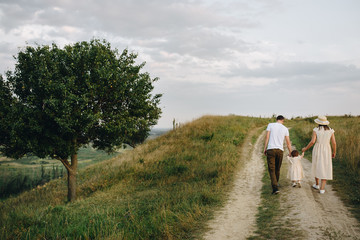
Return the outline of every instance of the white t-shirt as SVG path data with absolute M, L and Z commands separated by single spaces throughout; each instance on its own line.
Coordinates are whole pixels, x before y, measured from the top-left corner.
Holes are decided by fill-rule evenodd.
M 285 136 L 289 136 L 289 132 L 287 128 L 282 124 L 277 122 L 273 123 L 268 124 L 266 131 L 270 131 L 270 135 L 268 144 L 267 149 L 267 150 L 272 149 L 280 149 L 283 151 L 284 151 L 283 146 Z

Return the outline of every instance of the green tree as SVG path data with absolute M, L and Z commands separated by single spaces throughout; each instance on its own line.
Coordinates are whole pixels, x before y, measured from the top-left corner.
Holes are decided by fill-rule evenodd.
M 151 127 L 156 124 L 161 112 L 159 106 L 161 94 L 152 95 L 153 85 L 157 78 L 151 79 L 149 73 L 140 73 L 145 64 L 136 64 L 136 54 L 130 53 L 126 49 L 120 54 L 117 49 L 112 50 L 110 44 L 104 40 L 92 40 L 88 42 L 80 42 L 60 48 L 56 44 L 32 47 L 28 46 L 21 50 L 16 57 L 15 70 L 6 72 L 6 79 L 0 76 L 0 134 L 0 143 L 1 151 L 6 157 L 19 158 L 27 154 L 34 154 L 41 158 L 49 157 L 60 160 L 68 171 L 68 201 L 74 201 L 76 196 L 77 151 L 83 146 L 90 144 L 97 149 L 113 152 L 118 146 L 124 143 L 134 146 L 144 141 L 148 135 Z

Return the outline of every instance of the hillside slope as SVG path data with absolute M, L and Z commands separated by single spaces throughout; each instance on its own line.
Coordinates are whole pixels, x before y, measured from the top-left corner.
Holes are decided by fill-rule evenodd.
M 53 239 L 82 239 L 87 238 L 126 239 L 191 239 L 201 230 L 203 224 L 213 213 L 215 207 L 222 204 L 233 177 L 235 170 L 241 168 L 244 160 L 240 158 L 240 149 L 249 130 L 266 125 L 268 119 L 233 116 L 222 117 L 216 116 L 205 116 L 138 147 L 131 152 L 87 168 L 78 173 L 78 200 L 74 203 L 66 203 L 66 179 L 55 180 L 40 188 L 24 193 L 17 197 L 8 199 L 0 203 L 0 239 L 17 239 L 21 238 L 36 239 L 40 238 Z

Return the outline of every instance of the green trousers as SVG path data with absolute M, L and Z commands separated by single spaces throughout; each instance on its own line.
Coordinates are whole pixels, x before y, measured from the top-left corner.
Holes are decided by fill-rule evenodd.
M 273 189 L 277 189 L 278 187 L 278 183 L 280 175 L 280 170 L 282 162 L 283 156 L 283 151 L 279 149 L 271 149 L 267 150 L 267 157 L 268 169 L 271 181 L 271 184 Z

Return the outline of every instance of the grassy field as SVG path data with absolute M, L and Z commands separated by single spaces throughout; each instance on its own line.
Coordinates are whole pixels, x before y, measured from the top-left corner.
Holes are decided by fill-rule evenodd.
M 66 169 L 60 161 L 52 159 L 41 159 L 34 156 L 29 156 L 17 160 L 5 158 L 0 158 L 0 199 L 3 199 L 11 195 L 17 194 L 21 192 L 43 184 L 53 179 L 67 175 Z M 79 169 L 82 169 L 90 165 L 112 158 L 122 152 L 126 151 L 126 149 L 121 149 L 120 151 L 110 155 L 102 151 L 98 151 L 89 147 L 80 149 L 78 157 L 79 161 Z
M 15 195 L 43 184 L 53 179 L 59 178 L 67 175 L 67 171 L 61 162 L 57 160 L 48 158 L 49 159 L 41 159 L 35 156 L 27 156 L 16 160 L 3 157 L 0 157 L 0 200 L 8 197 L 11 195 Z M 119 149 L 114 154 L 108 154 L 103 151 L 96 150 L 90 147 L 82 148 L 79 150 L 78 157 L 79 162 L 77 168 L 82 169 L 93 164 L 107 160 L 132 149 L 129 145 Z M 170 130 L 168 129 L 152 129 L 148 138 L 148 140 L 153 139 L 164 134 Z
M 241 168 L 240 149 L 245 137 L 250 129 L 266 126 L 270 119 L 230 116 L 224 117 L 206 116 L 148 142 L 132 151 L 81 169 L 78 176 L 78 200 L 74 203 L 66 203 L 66 178 L 53 180 L 43 186 L 10 198 L 0 202 L 0 239 L 157 239 L 192 239 L 198 237 L 204 229 L 203 225 L 212 215 L 213 211 L 223 203 L 236 169 Z M 344 201 L 352 210 L 356 217 L 360 220 L 360 153 L 359 149 L 360 135 L 360 117 L 329 117 L 330 126 L 334 128 L 338 147 L 337 156 L 334 160 L 334 180 L 330 182 Z M 288 222 L 283 222 L 279 225 L 273 226 L 271 222 L 281 219 L 277 197 L 270 194 L 271 188 L 266 184 L 270 181 L 266 170 L 263 181 L 262 201 L 257 218 L 258 229 L 250 239 L 267 239 L 270 235 L 291 236 L 299 233 L 290 231 Z M 290 134 L 293 143 L 299 150 L 310 141 L 312 129 L 316 126 L 312 118 L 298 119 L 285 122 L 287 127 L 291 127 Z M 311 160 L 311 149 L 306 156 Z
M 203 230 L 203 223 L 210 218 L 215 208 L 223 203 L 235 170 L 241 166 L 240 149 L 246 135 L 250 129 L 266 125 L 270 119 L 233 116 L 222 117 L 205 116 L 144 144 L 129 152 L 80 170 L 78 176 L 78 201 L 66 204 L 66 182 L 64 178 L 51 181 L 43 186 L 0 202 L 0 239 L 155 239 L 192 239 Z
M 339 194 L 343 201 L 350 207 L 356 218 L 360 221 L 360 117 L 342 116 L 328 117 L 330 124 L 329 126 L 335 130 L 335 134 L 337 145 L 337 155 L 335 159 L 333 159 L 333 168 L 334 180 L 330 181 L 329 182 Z M 298 150 L 306 146 L 311 139 L 312 129 L 317 126 L 314 122 L 315 116 L 314 118 L 294 119 L 290 124 L 292 127 L 290 131 L 290 135 L 293 142 L 296 146 Z M 311 160 L 311 149 L 306 152 L 306 157 Z

